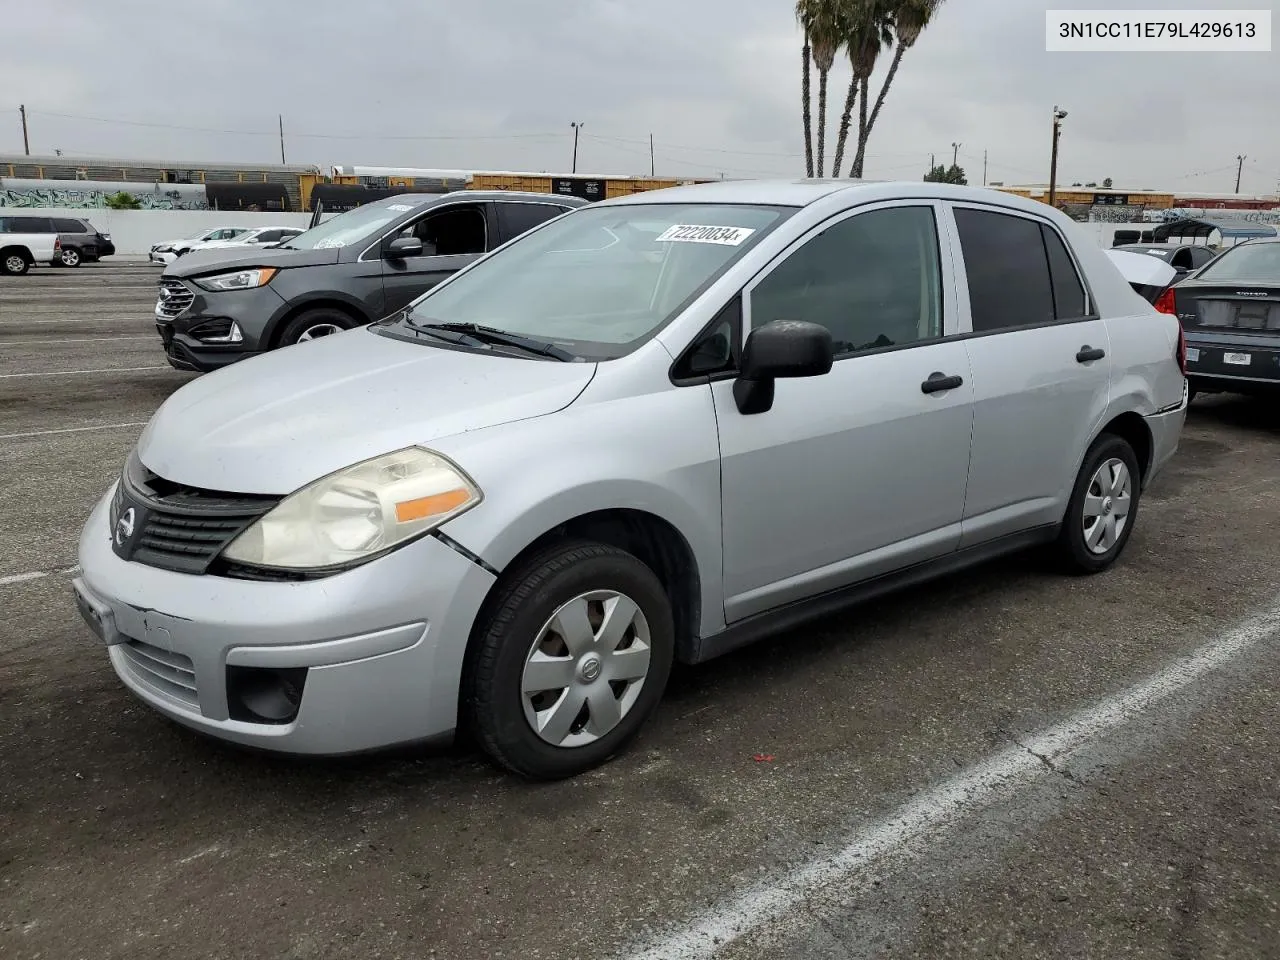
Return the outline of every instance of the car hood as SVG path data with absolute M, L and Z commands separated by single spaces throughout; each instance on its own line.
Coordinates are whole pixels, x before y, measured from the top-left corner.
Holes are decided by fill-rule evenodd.
M 143 431 L 138 444 L 139 457 L 150 470 L 171 481 L 216 491 L 283 495 L 336 470 L 386 452 L 468 431 L 551 414 L 571 404 L 592 380 L 597 365 L 475 353 L 396 340 L 359 327 L 351 331 L 255 357 L 205 375 L 179 389 L 164 402 Z
M 340 248 L 330 248 L 315 250 L 295 250 L 247 245 L 224 247 L 195 247 L 187 254 L 166 265 L 162 275 L 166 277 L 181 278 L 200 276 L 229 269 L 246 268 L 268 265 L 284 269 L 337 263 L 341 252 Z

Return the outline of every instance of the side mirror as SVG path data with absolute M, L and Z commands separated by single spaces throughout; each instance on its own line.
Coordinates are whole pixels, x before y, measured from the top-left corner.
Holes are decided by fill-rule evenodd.
M 421 240 L 416 237 L 397 237 L 388 244 L 384 252 L 384 257 L 388 259 L 401 259 L 419 256 L 423 255 L 423 245 Z
M 802 321 L 776 320 L 758 327 L 748 336 L 743 353 L 740 374 L 733 387 L 734 398 L 740 412 L 745 415 L 765 412 L 773 407 L 774 381 L 778 378 L 792 378 L 820 376 L 829 372 L 834 362 L 834 347 L 830 332 L 821 325 Z

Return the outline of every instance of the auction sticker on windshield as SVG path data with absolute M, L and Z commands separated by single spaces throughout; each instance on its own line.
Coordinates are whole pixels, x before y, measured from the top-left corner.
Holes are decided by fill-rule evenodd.
M 695 242 L 737 246 L 744 242 L 755 230 L 751 228 L 722 226 L 688 225 L 677 224 L 670 227 L 662 234 L 655 238 L 655 242 Z

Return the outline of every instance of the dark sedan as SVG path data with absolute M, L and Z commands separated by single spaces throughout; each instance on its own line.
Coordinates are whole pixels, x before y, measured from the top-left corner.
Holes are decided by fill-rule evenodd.
M 1122 244 L 1111 248 L 1121 251 L 1140 254 L 1163 260 L 1176 270 L 1179 280 L 1206 265 L 1222 252 L 1219 247 L 1178 243 L 1150 243 L 1146 244 Z
M 393 315 L 436 284 L 498 246 L 540 224 L 587 203 L 575 197 L 511 192 L 464 191 L 447 194 L 411 194 L 391 197 L 352 209 L 272 248 L 225 248 L 192 252 L 168 265 L 160 278 L 155 321 L 171 366 L 206 372 L 279 347 L 311 340 Z
M 1188 381 L 1192 392 L 1227 392 L 1253 394 L 1280 390 L 1280 238 L 1250 240 L 1227 249 L 1207 266 L 1166 290 L 1157 302 L 1157 309 L 1177 315 L 1185 331 Z

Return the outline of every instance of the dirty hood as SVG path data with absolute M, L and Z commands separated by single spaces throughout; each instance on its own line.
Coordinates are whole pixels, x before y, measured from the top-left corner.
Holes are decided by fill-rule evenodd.
M 340 468 L 392 450 L 464 432 L 550 414 L 571 404 L 592 379 L 597 365 L 468 352 L 397 340 L 362 327 L 351 331 L 274 351 L 200 377 L 175 392 L 160 408 L 141 434 L 137 451 L 144 465 L 164 479 L 216 491 L 283 495 Z

